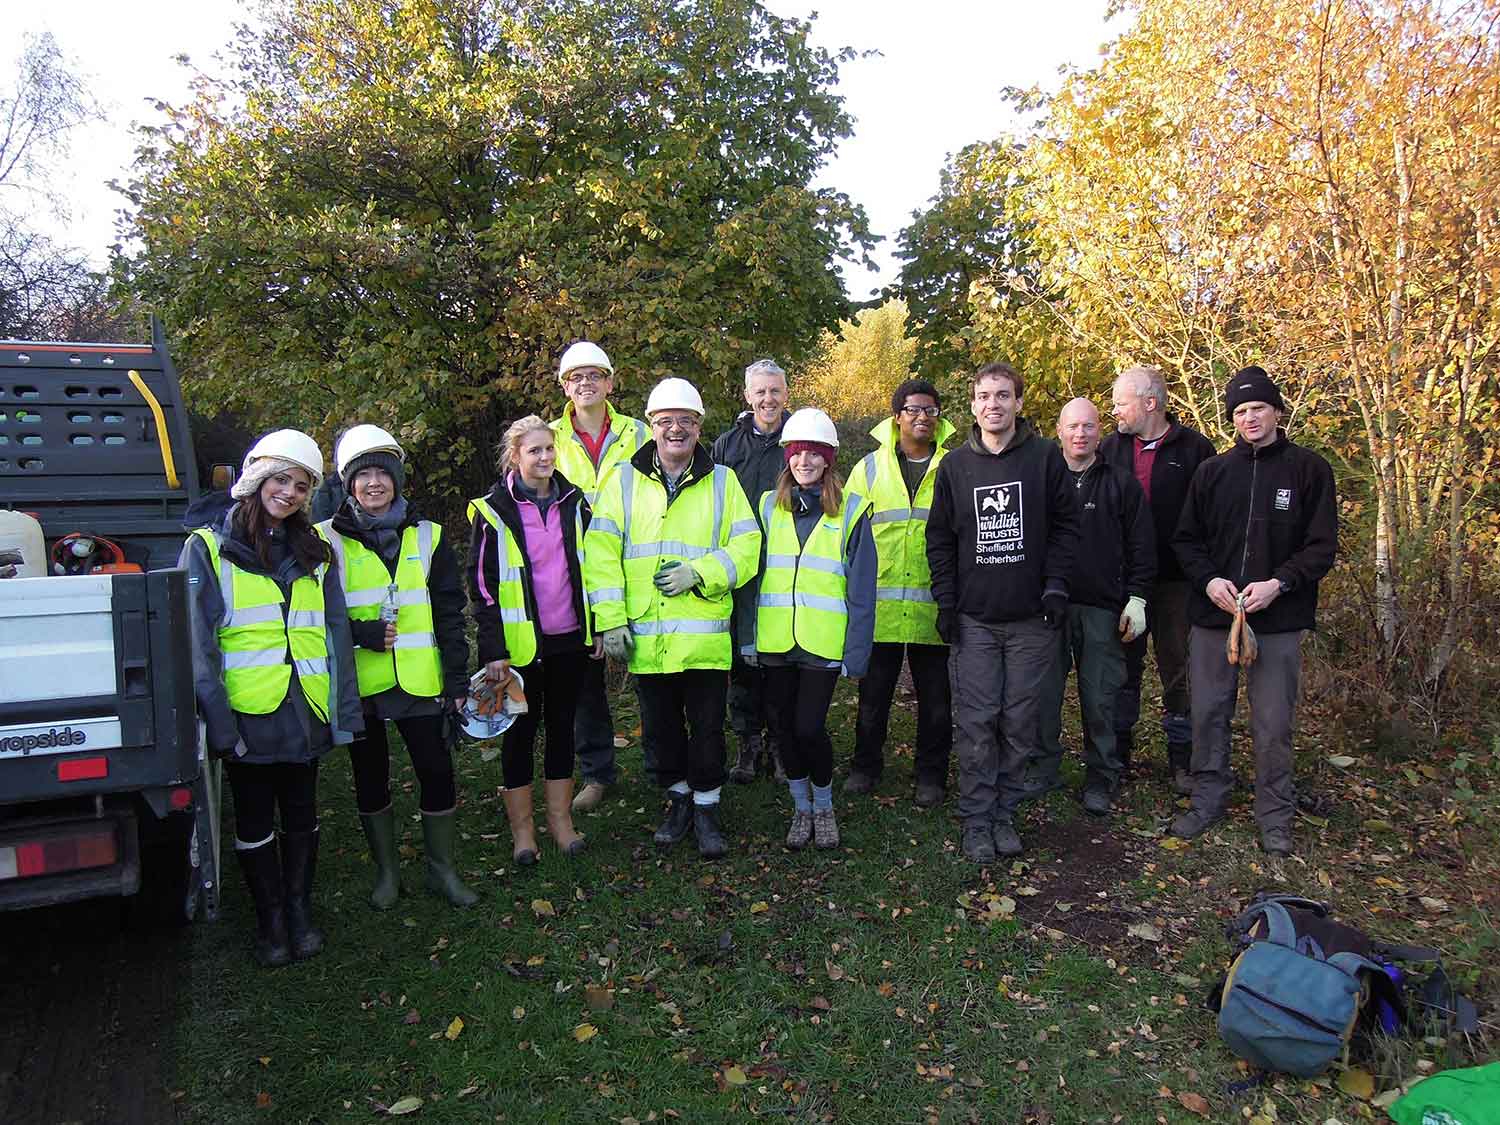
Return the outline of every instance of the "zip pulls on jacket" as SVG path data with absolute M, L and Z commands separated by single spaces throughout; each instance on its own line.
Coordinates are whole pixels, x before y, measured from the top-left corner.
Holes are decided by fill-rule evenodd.
M 1251 451 L 1252 461 L 1252 474 L 1250 484 L 1250 493 L 1245 532 L 1240 580 L 1238 585 L 1242 590 L 1245 583 L 1247 574 L 1251 527 L 1253 522 L 1255 489 L 1258 472 L 1259 454 L 1261 450 L 1257 447 L 1252 447 Z

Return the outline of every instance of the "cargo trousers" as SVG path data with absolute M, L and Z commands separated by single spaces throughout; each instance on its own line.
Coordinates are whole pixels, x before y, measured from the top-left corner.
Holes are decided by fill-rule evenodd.
M 1300 689 L 1302 629 L 1279 633 L 1258 633 L 1259 651 L 1257 661 L 1245 670 L 1255 762 L 1255 819 L 1260 830 L 1291 827 L 1296 808 L 1293 743 L 1296 708 Z M 1212 629 L 1193 625 L 1189 641 L 1193 750 L 1191 761 L 1193 809 L 1214 816 L 1222 815 L 1235 783 L 1231 763 L 1231 722 L 1235 711 L 1241 668 L 1228 663 L 1226 655 L 1227 629 Z
M 1037 775 L 1049 781 L 1056 780 L 1063 753 L 1060 737 L 1066 683 L 1070 669 L 1076 668 L 1085 749 L 1086 783 L 1102 782 L 1112 794 L 1118 789 L 1123 765 L 1118 754 L 1115 718 L 1116 699 L 1126 675 L 1125 651 L 1118 633 L 1119 612 L 1098 607 L 1070 604 L 1058 633 L 1055 656 L 1043 679 L 1040 704 L 1040 749 L 1032 764 Z

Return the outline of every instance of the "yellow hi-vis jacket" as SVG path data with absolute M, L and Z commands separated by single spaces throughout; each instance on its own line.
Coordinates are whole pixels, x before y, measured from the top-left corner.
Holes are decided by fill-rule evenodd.
M 469 502 L 466 515 L 472 524 L 477 516 L 484 519 L 496 532 L 498 587 L 493 595 L 499 612 L 508 660 L 517 668 L 532 664 L 537 654 L 538 631 L 529 600 L 525 572 L 529 562 L 522 545 L 485 497 L 476 497 Z M 582 503 L 574 506 L 575 543 L 581 546 L 584 540 Z M 584 644 L 593 644 L 588 612 L 581 613 Z
M 628 666 L 637 674 L 665 673 L 689 669 L 730 669 L 733 591 L 755 576 L 762 539 L 758 522 L 732 469 L 712 463 L 704 448 L 698 446 L 687 479 L 670 503 L 664 483 L 652 465 L 654 442 L 610 475 L 599 495 L 585 539 L 584 576 L 596 633 L 628 624 L 634 643 Z M 654 574 L 674 559 L 692 567 L 702 584 L 682 595 L 668 598 L 655 587 Z
M 570 401 L 565 408 L 563 416 L 551 423 L 556 451 L 556 466 L 570 482 L 580 489 L 591 507 L 607 477 L 619 466 L 629 461 L 639 448 L 650 440 L 649 427 L 645 422 L 619 413 L 606 401 L 605 405 L 609 424 L 609 432 L 596 469 L 587 449 L 574 428 L 575 408 Z
M 827 661 L 842 661 L 849 616 L 844 562 L 853 533 L 869 502 L 855 492 L 846 492 L 841 517 L 820 516 L 804 542 L 800 542 L 792 511 L 777 505 L 775 491 L 767 491 L 760 499 L 761 524 L 765 528 L 766 556 L 756 606 L 756 651 L 783 654 L 796 646 Z
M 327 566 L 319 566 L 314 576 L 301 576 L 292 583 L 289 604 L 275 579 L 240 568 L 221 552 L 218 535 L 206 527 L 192 532 L 203 540 L 218 578 L 225 611 L 217 631 L 222 660 L 224 687 L 232 710 L 247 714 L 273 714 L 286 697 L 294 664 L 301 690 L 313 714 L 328 722 L 331 693 L 330 666 L 325 627 L 325 607 L 322 583 Z
M 897 643 L 942 644 L 936 628 L 937 608 L 930 589 L 931 579 L 926 550 L 926 528 L 937 468 L 946 453 L 940 446 L 956 431 L 947 420 L 940 420 L 934 436 L 934 452 L 915 495 L 909 498 L 898 460 L 899 430 L 893 417 L 880 421 L 871 431 L 881 445 L 859 462 L 850 475 L 848 487 L 865 493 L 871 504 L 871 523 L 879 564 L 876 594 L 875 642 Z
M 380 617 L 382 606 L 390 596 L 397 608 L 397 639 L 393 651 L 378 651 L 355 645 L 354 656 L 360 697 L 372 696 L 398 686 L 411 697 L 434 698 L 443 693 L 441 660 L 434 630 L 433 613 L 428 588 L 434 551 L 443 534 L 441 526 L 425 519 L 403 529 L 394 579 L 379 555 L 357 540 L 341 535 L 328 520 L 317 525 L 317 529 L 331 547 L 344 588 L 349 620 L 370 622 Z

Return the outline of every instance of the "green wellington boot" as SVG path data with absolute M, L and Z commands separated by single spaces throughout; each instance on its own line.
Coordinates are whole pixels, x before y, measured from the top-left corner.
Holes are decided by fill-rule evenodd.
M 443 813 L 421 813 L 426 855 L 426 882 L 429 890 L 446 898 L 450 904 L 459 907 L 471 906 L 478 901 L 478 896 L 462 882 L 453 865 L 453 852 L 456 829 L 455 810 L 451 809 Z
M 393 807 L 389 806 L 373 814 L 361 814 L 360 819 L 376 870 L 375 882 L 369 897 L 370 906 L 378 910 L 390 910 L 396 903 L 400 893 L 399 864 L 396 837 L 396 828 Z

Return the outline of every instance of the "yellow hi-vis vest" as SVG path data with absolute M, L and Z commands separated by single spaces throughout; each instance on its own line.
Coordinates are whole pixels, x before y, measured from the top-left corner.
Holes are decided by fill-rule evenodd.
M 495 530 L 497 541 L 498 587 L 492 594 L 499 612 L 509 661 L 518 668 L 531 664 L 537 658 L 538 630 L 528 608 L 523 578 L 528 559 L 521 545 L 484 496 L 470 500 L 466 514 L 471 523 L 480 516 Z M 575 545 L 581 545 L 584 538 L 582 517 L 583 505 L 579 504 L 574 507 Z M 587 610 L 581 616 L 585 645 L 593 642 Z
M 349 620 L 370 621 L 378 619 L 389 596 L 397 606 L 397 639 L 393 651 L 378 651 L 355 645 L 354 656 L 360 697 L 375 695 L 398 685 L 409 695 L 426 698 L 438 697 L 443 689 L 440 653 L 436 641 L 428 585 L 433 555 L 442 534 L 441 526 L 425 519 L 403 529 L 394 579 L 379 555 L 359 541 L 339 534 L 328 520 L 316 527 L 330 545 L 343 583 Z
M 332 689 L 326 633 L 323 579 L 327 567 L 320 565 L 313 576 L 302 576 L 293 581 L 289 605 L 273 578 L 241 569 L 221 553 L 219 536 L 206 527 L 192 532 L 204 541 L 218 579 L 225 610 L 218 627 L 224 685 L 232 710 L 247 714 L 272 714 L 286 697 L 294 664 L 301 689 L 310 708 L 319 719 L 328 722 Z
M 926 550 L 926 530 L 937 467 L 947 452 L 940 446 L 955 430 L 947 420 L 941 420 L 935 433 L 933 454 L 915 496 L 909 498 L 898 460 L 899 434 L 895 420 L 886 418 L 871 430 L 881 445 L 857 464 L 849 479 L 849 487 L 863 491 L 870 500 L 872 532 L 878 560 L 874 641 L 892 643 L 942 644 L 936 628 L 937 608 L 931 593 L 931 579 Z
M 766 534 L 766 557 L 756 607 L 756 651 L 785 654 L 795 646 L 828 661 L 842 661 L 848 618 L 844 562 L 855 527 L 869 502 L 857 493 L 846 492 L 841 518 L 821 515 L 804 542 L 799 542 L 793 512 L 776 504 L 776 492 L 768 490 L 760 499 L 761 522 Z
M 637 674 L 669 673 L 687 669 L 730 669 L 731 660 L 730 629 L 734 590 L 755 575 L 762 541 L 759 525 L 733 470 L 721 465 L 683 486 L 669 506 L 664 483 L 627 462 L 612 473 L 601 490 L 586 537 L 584 576 L 596 632 L 629 624 L 634 644 L 628 666 Z M 654 574 L 673 559 L 693 567 L 702 584 L 684 594 L 670 598 L 655 588 Z
M 612 405 L 605 403 L 610 429 L 597 468 L 573 425 L 575 409 L 570 401 L 560 418 L 550 424 L 555 436 L 556 467 L 572 484 L 579 488 L 591 506 L 595 504 L 597 496 L 608 476 L 620 465 L 627 462 L 651 436 L 646 422 L 616 412 Z

